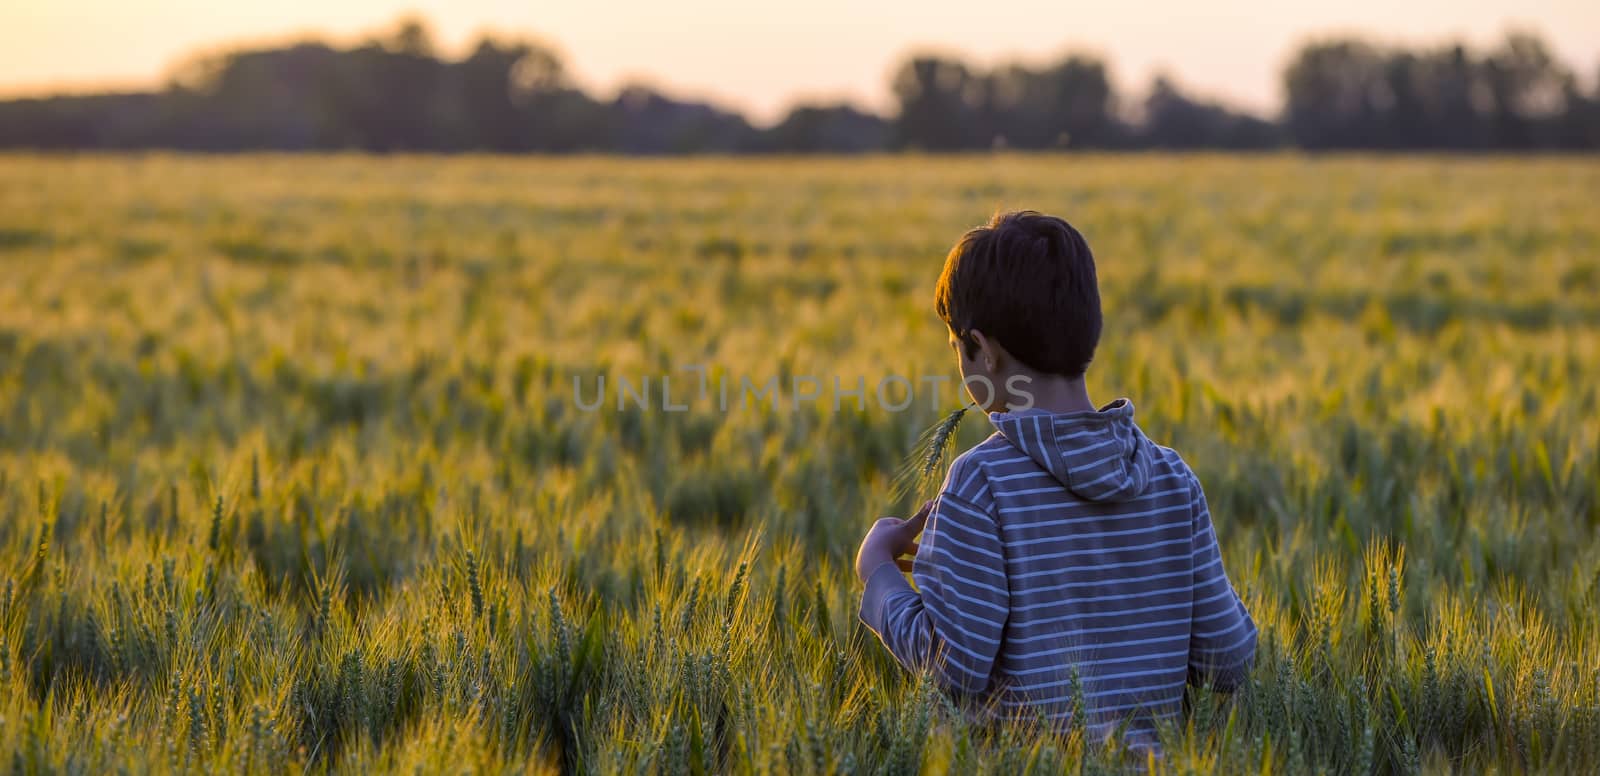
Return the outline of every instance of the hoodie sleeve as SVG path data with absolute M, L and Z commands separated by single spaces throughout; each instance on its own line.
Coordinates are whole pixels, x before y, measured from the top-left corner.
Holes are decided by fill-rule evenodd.
M 1203 490 L 1191 471 L 1188 477 L 1193 495 L 1192 520 L 1193 591 L 1189 656 L 1189 681 L 1197 686 L 1208 682 L 1217 690 L 1232 691 L 1246 679 L 1252 665 L 1256 647 L 1257 631 L 1252 619 L 1229 581 L 1223 568 L 1221 555 Z
M 870 576 L 863 598 L 860 616 L 902 664 L 913 671 L 932 670 L 936 679 L 947 689 L 972 694 L 982 693 L 988 686 L 1009 611 L 1009 595 L 1004 550 L 991 512 L 946 490 L 935 500 L 914 565 L 913 576 L 921 593 L 914 591 L 894 564 L 883 564 Z

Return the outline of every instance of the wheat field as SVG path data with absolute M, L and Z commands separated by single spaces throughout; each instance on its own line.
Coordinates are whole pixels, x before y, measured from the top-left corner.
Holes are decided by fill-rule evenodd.
M 1600 164 L 1583 158 L 1016 156 L 681 160 L 361 157 L 0 156 L 0 764 L 17 772 L 381 772 L 938 773 L 1575 771 L 1600 761 Z M 894 478 L 924 429 L 961 403 L 952 390 L 895 410 L 833 391 L 890 375 L 956 376 L 931 292 L 948 245 L 995 210 L 1024 207 L 1062 215 L 1084 231 L 1098 260 L 1107 325 L 1088 386 L 1097 401 L 1129 396 L 1148 435 L 1186 455 L 1206 488 L 1230 573 L 1263 634 L 1252 681 L 1231 699 L 1195 691 L 1187 721 L 1165 732 L 1164 757 L 1137 761 L 1079 733 L 978 725 L 894 661 L 857 621 L 853 549 L 874 517 L 905 512 L 927 494 L 897 492 Z M 665 377 L 680 385 L 777 381 L 778 396 L 725 406 L 704 395 L 585 407 L 598 385 Z M 963 448 L 991 430 L 973 417 L 958 432 Z M 799 376 L 818 378 L 820 399 L 790 391 Z

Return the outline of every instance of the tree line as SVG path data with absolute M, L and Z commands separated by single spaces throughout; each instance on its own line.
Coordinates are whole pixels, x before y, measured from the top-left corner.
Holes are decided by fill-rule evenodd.
M 1600 73 L 1588 91 L 1537 35 L 1516 31 L 1486 51 L 1454 43 L 1425 50 L 1379 45 L 1352 38 L 1318 40 L 1301 47 L 1283 74 L 1285 101 L 1277 116 L 1260 116 L 1186 92 L 1169 76 L 1158 76 L 1138 99 L 1117 94 L 1104 59 L 1073 53 L 1042 65 L 1010 63 L 984 69 L 947 56 L 915 56 L 900 64 L 891 80 L 896 109 L 886 117 L 845 104 L 800 104 L 773 126 L 758 127 L 735 111 L 704 102 L 680 100 L 646 86 L 630 86 L 605 99 L 576 86 L 556 50 L 532 41 L 485 37 L 459 60 L 440 56 L 424 23 L 411 20 L 345 49 L 319 42 L 236 50 L 196 58 L 177 68 L 166 87 L 156 91 L 0 101 L 0 147 L 50 149 L 310 150 L 682 153 L 857 152 L 880 150 L 1079 149 L 1336 149 L 1547 150 L 1600 148 Z

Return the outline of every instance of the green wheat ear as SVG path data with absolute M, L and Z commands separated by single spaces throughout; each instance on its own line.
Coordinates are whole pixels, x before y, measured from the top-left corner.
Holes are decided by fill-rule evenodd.
M 896 475 L 892 495 L 894 501 L 899 502 L 909 495 L 927 493 L 937 486 L 942 467 L 954 445 L 956 429 L 972 405 L 968 405 L 957 409 L 919 435 L 918 443 L 899 468 Z

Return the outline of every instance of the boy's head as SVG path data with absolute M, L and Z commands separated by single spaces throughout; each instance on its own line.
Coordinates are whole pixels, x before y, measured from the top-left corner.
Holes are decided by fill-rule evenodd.
M 1081 234 L 1063 219 L 1029 211 L 996 214 L 987 225 L 968 231 L 949 252 L 936 291 L 935 309 L 949 328 L 965 377 L 977 372 L 993 380 L 1018 371 L 1018 365 L 1034 373 L 1080 379 L 1092 359 L 1101 331 L 1102 317 L 1093 255 Z

